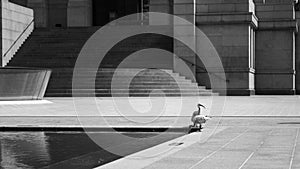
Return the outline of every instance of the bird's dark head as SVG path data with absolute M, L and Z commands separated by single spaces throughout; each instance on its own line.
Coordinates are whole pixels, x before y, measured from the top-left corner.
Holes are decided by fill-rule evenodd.
M 199 103 L 197 106 L 200 110 L 201 107 L 205 108 L 205 106 Z

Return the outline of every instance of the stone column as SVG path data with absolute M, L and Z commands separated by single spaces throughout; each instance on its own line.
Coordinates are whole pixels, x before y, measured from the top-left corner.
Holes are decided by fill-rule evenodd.
M 174 58 L 174 71 L 179 73 L 185 76 L 195 82 L 196 82 L 196 77 L 195 79 L 196 71 L 196 57 L 194 52 L 188 49 L 185 45 L 180 42 L 176 40 L 174 40 L 174 54 L 176 55 Z M 174 0 L 173 5 L 173 14 L 175 15 L 183 18 L 195 25 L 196 17 L 196 5 L 195 0 Z M 195 27 L 193 26 L 185 25 L 179 21 L 175 20 L 174 21 L 174 34 L 183 38 L 186 38 L 189 42 L 189 47 L 196 47 L 196 42 Z
M 221 59 L 226 76 L 227 91 L 227 95 L 250 95 L 254 93 L 254 75 L 255 71 L 254 66 L 254 38 L 255 30 L 257 27 L 257 19 L 255 15 L 255 8 L 252 0 L 221 1 L 219 0 L 197 0 L 197 15 L 196 22 L 200 30 L 203 31 L 213 44 Z M 202 69 L 197 69 L 197 78 L 200 85 L 210 86 L 210 80 L 206 71 Z M 216 78 L 215 80 L 225 81 L 218 76 L 220 70 L 210 71 L 211 77 Z M 206 67 L 199 59 L 196 64 L 204 68 Z M 209 68 L 213 70 L 215 68 Z
M 35 26 L 36 27 L 47 27 L 48 25 L 48 7 L 47 0 L 28 0 L 28 7 L 34 10 Z
M 295 34 L 297 30 L 297 26 L 295 18 L 294 4 L 294 0 L 255 0 L 256 8 L 256 14 L 259 20 L 259 27 L 256 36 L 256 72 L 255 85 L 257 94 L 295 94 Z
M 68 23 L 68 27 L 85 27 L 92 26 L 93 24 L 92 14 L 93 14 L 92 0 L 69 0 L 67 14 Z
M 0 16 L 1 20 L 0 24 L 1 32 L 0 37 L 1 35 L 0 46 L 0 53 L 1 53 L 0 57 L 1 55 L 0 60 L 0 67 L 4 66 L 3 65 L 3 54 L 2 49 L 3 51 L 2 40 L 3 42 L 2 37 L 3 37 L 2 34 L 2 28 L 3 30 L 2 23 L 2 3 L 6 2 L 4 1 L 9 1 L 7 0 L 2 1 L 4 0 L 2 0 L 0 4 L 1 5 L 0 12 Z
M 296 93 L 299 94 L 300 94 L 300 33 L 298 32 L 296 36 Z M 298 2 L 296 6 L 296 17 L 298 25 L 300 25 L 300 2 Z

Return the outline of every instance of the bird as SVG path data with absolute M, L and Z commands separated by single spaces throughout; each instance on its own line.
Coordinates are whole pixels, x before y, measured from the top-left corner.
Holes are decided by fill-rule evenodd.
M 198 105 L 197 103 L 198 110 L 193 112 L 191 120 L 193 123 L 193 127 L 197 127 L 201 129 L 202 127 L 202 123 L 205 123 L 209 118 L 207 116 L 203 115 L 201 115 L 201 107 L 206 108 L 205 106 L 199 103 Z

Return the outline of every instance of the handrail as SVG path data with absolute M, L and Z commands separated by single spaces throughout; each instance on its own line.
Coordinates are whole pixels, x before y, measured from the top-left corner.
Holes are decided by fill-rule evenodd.
M 216 77 L 224 81 L 229 82 L 231 82 L 229 80 L 225 78 L 225 79 L 222 77 L 221 77 L 218 75 L 212 72 L 209 72 L 204 68 L 196 64 L 191 62 L 192 61 L 189 61 L 186 59 L 182 57 L 177 56 L 177 57 L 187 63 L 191 64 L 192 66 L 196 66 L 196 68 L 198 68 L 204 71 L 209 74 L 211 74 Z
M 31 21 L 26 27 L 20 34 L 18 37 L 8 49 L 3 56 L 4 57 L 8 56 L 7 55 L 12 49 L 16 44 L 18 41 L 24 34 L 34 22 L 34 17 Z

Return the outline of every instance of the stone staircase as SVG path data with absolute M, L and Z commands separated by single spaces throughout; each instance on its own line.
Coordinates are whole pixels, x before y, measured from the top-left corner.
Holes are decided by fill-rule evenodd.
M 209 90 L 205 89 L 205 87 L 199 87 L 197 83 L 193 83 L 189 80 L 177 73 L 175 73 L 171 70 L 151 69 L 126 69 L 122 68 L 117 70 L 108 68 L 100 69 L 96 72 L 88 69 L 82 70 L 80 72 L 76 77 L 80 79 L 75 88 L 72 89 L 72 69 L 63 69 L 51 75 L 56 79 L 51 81 L 50 81 L 46 96 L 72 96 L 72 91 L 75 96 L 96 96 L 103 97 L 116 96 L 120 97 L 124 96 L 145 97 L 150 95 L 153 96 L 199 96 L 197 95 L 208 96 L 215 95 Z M 95 89 L 90 89 L 91 85 L 95 85 Z
M 73 69 L 78 55 L 82 47 L 86 41 L 99 27 L 90 27 L 88 28 L 49 29 L 35 29 L 31 35 L 7 66 L 22 67 L 51 68 L 53 70 L 48 87 L 46 92 L 46 96 L 53 97 L 63 97 L 72 96 L 72 92 L 81 97 L 90 96 L 106 97 L 115 96 L 133 96 L 137 97 L 154 96 L 205 96 L 218 95 L 209 90 L 205 89 L 205 87 L 201 86 L 182 76 L 170 70 L 128 68 L 116 69 L 117 65 L 122 61 L 122 57 L 119 56 L 120 52 L 127 53 L 147 47 L 163 46 L 163 48 L 172 48 L 172 44 L 166 40 L 150 35 L 143 37 L 143 42 L 137 40 L 136 38 L 132 40 L 120 45 L 121 47 L 115 46 L 108 54 L 110 59 L 104 60 L 98 70 L 92 70 L 88 68 L 81 69 L 78 76 L 81 80 L 76 85 L 76 89 L 72 89 Z M 95 89 L 90 89 L 91 84 L 95 84 Z M 130 77 L 134 77 L 132 80 Z

